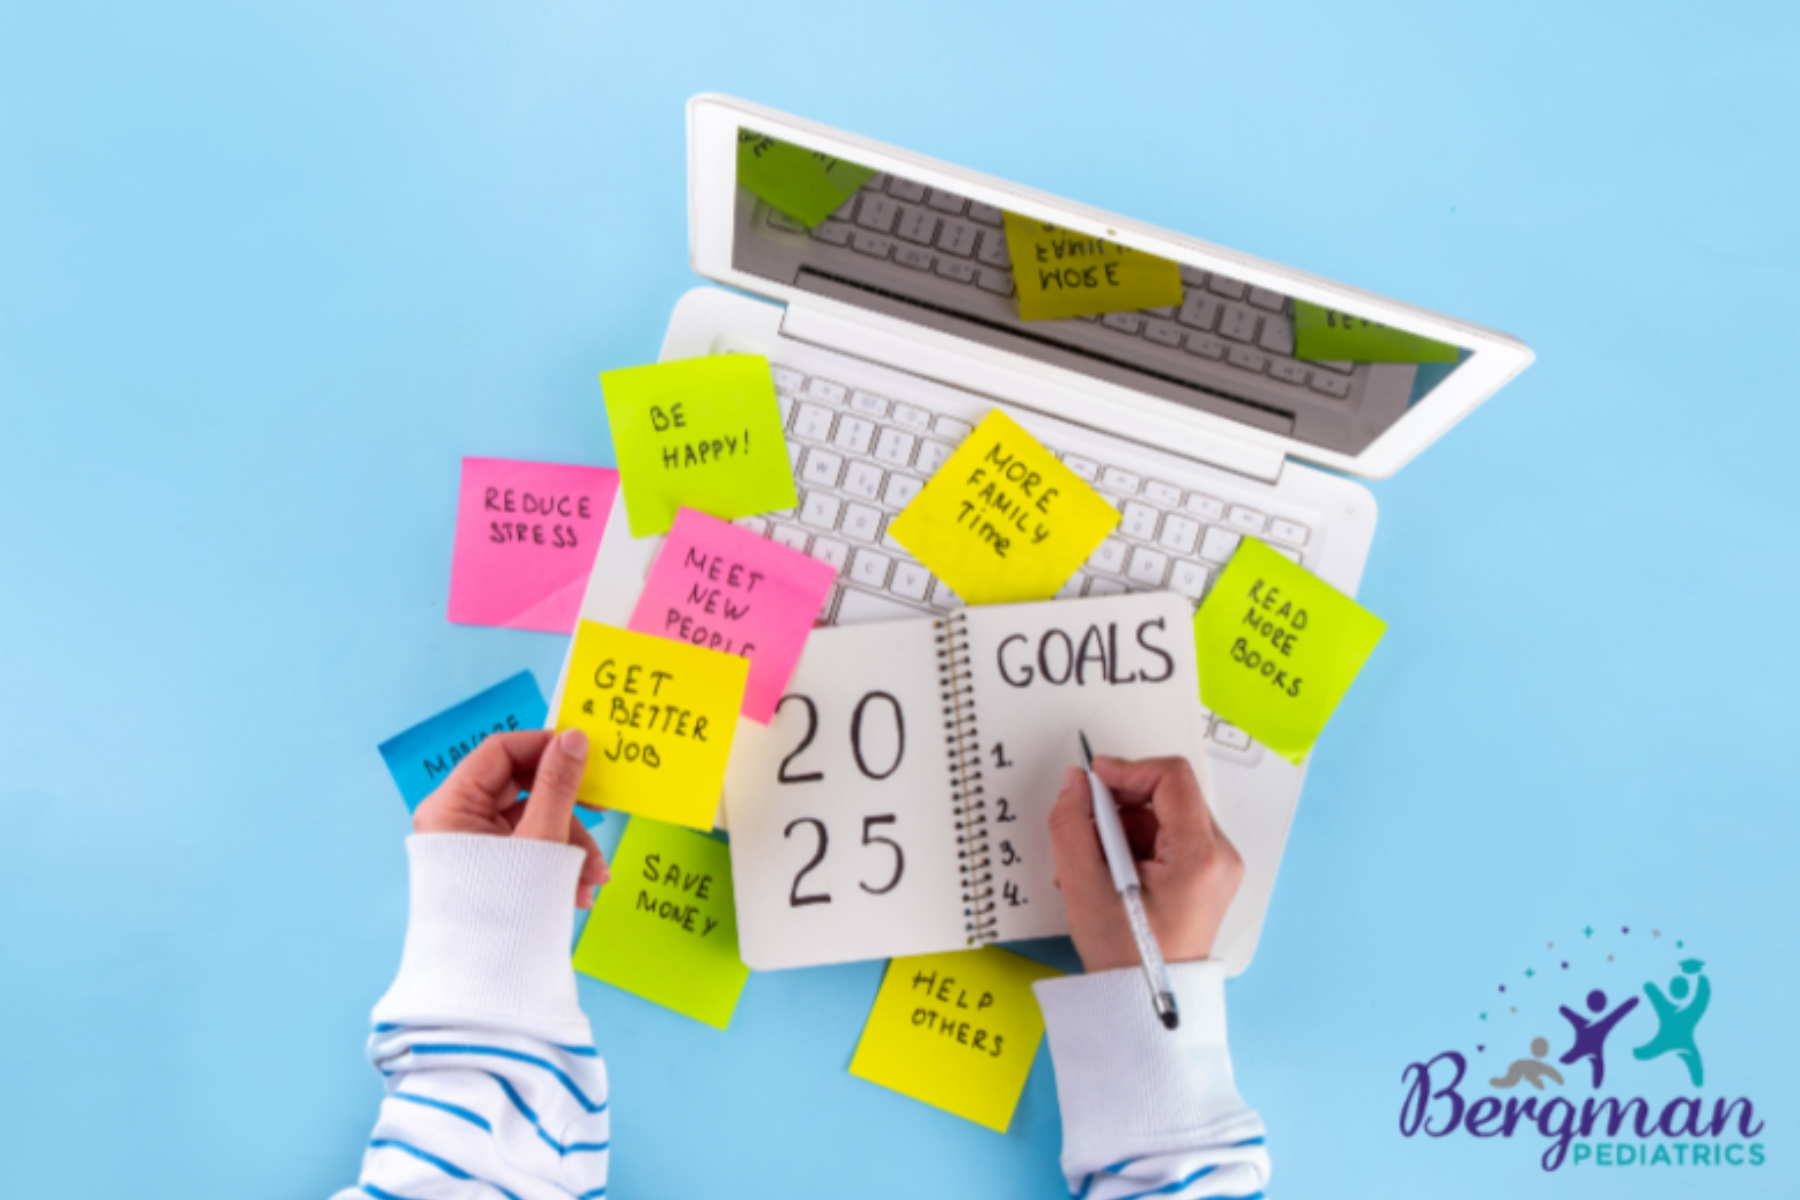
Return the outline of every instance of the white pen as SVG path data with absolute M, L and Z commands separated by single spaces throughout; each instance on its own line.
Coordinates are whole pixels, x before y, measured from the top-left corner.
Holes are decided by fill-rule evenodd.
M 1179 1017 L 1175 998 L 1164 961 L 1148 923 L 1141 899 L 1141 884 L 1112 794 L 1093 769 L 1093 756 L 1085 735 L 1080 733 L 1080 741 L 1084 765 L 1092 793 L 1094 814 L 1104 854 L 1116 888 L 1123 902 L 1151 994 L 1153 1008 L 1164 1026 L 1171 1031 L 1178 1027 Z

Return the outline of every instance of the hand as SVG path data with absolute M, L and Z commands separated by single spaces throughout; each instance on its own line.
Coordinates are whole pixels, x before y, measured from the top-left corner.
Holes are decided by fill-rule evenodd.
M 1114 794 L 1125 835 L 1136 861 L 1145 911 L 1166 962 L 1206 959 L 1243 874 L 1242 859 L 1211 816 L 1190 764 L 1180 757 L 1128 761 L 1101 756 L 1093 761 L 1095 772 Z M 1057 870 L 1056 883 L 1062 895 L 1075 948 L 1090 973 L 1140 965 L 1124 907 L 1108 869 L 1093 817 L 1093 797 L 1085 771 L 1070 767 L 1048 821 Z
M 581 729 L 569 729 L 558 735 L 554 731 L 538 730 L 498 734 L 485 739 L 414 812 L 414 828 L 417 833 L 458 833 L 523 838 L 577 846 L 587 855 L 577 885 L 575 904 L 584 910 L 592 905 L 595 889 L 611 878 L 601 852 L 589 832 L 574 815 L 576 795 L 587 759 L 588 741 Z M 529 791 L 528 800 L 518 800 L 521 790 Z

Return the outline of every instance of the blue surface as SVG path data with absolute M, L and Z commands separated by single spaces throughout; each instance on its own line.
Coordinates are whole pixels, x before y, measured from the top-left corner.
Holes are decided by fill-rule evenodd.
M 543 728 L 548 711 L 545 699 L 529 671 L 521 671 L 384 741 L 378 747 L 410 812 L 415 811 L 464 757 L 489 736 L 496 733 Z
M 1142 5 L 1120 26 L 1085 5 L 991 14 L 981 5 L 586 5 L 12 4 L 0 8 L 0 498 L 10 516 L 0 585 L 0 1031 L 0 1193 L 10 1197 L 320 1195 L 353 1179 L 379 1095 L 361 1040 L 402 944 L 406 816 L 375 746 L 401 728 L 522 668 L 554 679 L 563 639 L 444 621 L 460 455 L 607 462 L 595 372 L 652 358 L 687 271 L 683 101 L 696 90 L 728 91 L 1517 333 L 1541 358 L 1517 383 L 1376 493 L 1383 515 L 1362 596 L 1392 630 L 1320 746 L 1257 963 L 1230 991 L 1239 1084 L 1268 1120 L 1276 1196 L 1796 1194 L 1794 935 L 1795 508 L 1788 457 L 1799 433 L 1787 292 L 1796 273 L 1796 14 L 1778 5 L 1707 13 L 1672 6 Z M 755 977 L 727 1034 L 583 981 L 615 1090 L 615 1195 L 1057 1196 L 1059 1125 L 1046 1059 L 1004 1138 L 853 1079 L 844 1072 L 882 969 L 878 964 Z M 1665 938 L 1707 961 L 1706 1095 L 1751 1096 L 1765 1125 L 1762 1168 L 1540 1170 L 1541 1141 L 1400 1136 L 1405 1065 L 1455 1045 L 1495 1070 L 1609 968 L 1616 998 L 1674 970 Z M 1615 1043 L 1613 1071 L 1665 1096 L 1674 1060 L 1635 1065 Z M 1524 1011 L 1501 1030 L 1500 984 Z

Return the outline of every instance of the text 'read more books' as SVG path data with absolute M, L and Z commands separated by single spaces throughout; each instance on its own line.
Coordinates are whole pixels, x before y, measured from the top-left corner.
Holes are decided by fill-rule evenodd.
M 1202 725 L 1189 604 L 1176 594 L 1146 594 L 959 610 L 941 619 L 815 630 L 769 725 L 740 729 L 726 785 L 741 953 L 752 969 L 773 969 L 928 953 L 1067 932 L 1046 824 L 1066 768 L 1079 763 L 1078 734 L 1085 732 L 1096 752 L 1129 758 L 1180 755 L 1203 770 Z

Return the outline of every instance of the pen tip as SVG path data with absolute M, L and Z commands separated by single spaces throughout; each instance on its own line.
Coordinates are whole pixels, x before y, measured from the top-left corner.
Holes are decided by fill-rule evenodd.
M 1092 752 L 1084 732 L 1077 731 L 1085 763 L 1091 767 L 1093 757 Z
M 1179 1024 L 1179 1014 L 1175 1011 L 1166 1011 L 1161 1014 L 1162 1022 L 1168 1030 L 1173 1031 L 1177 1029 Z

